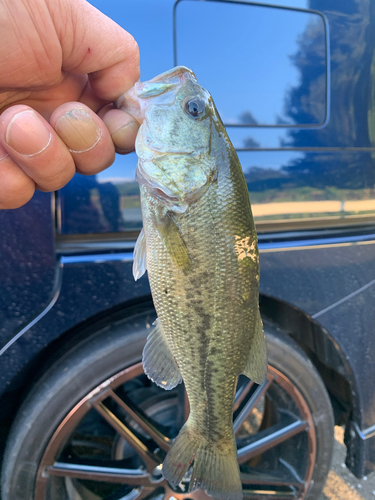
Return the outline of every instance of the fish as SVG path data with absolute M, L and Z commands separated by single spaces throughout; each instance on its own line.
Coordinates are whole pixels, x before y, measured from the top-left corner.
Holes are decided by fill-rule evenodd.
M 133 274 L 137 281 L 147 270 L 152 295 L 158 318 L 143 350 L 143 365 L 146 375 L 158 386 L 170 391 L 183 380 L 190 405 L 190 414 L 166 456 L 162 468 L 163 476 L 175 489 L 190 472 L 189 492 L 200 488 L 213 497 L 225 500 L 239 500 L 243 498 L 233 425 L 233 408 L 237 379 L 241 373 L 261 384 L 267 374 L 267 349 L 259 307 L 259 256 L 256 231 L 251 210 L 249 193 L 240 162 L 209 92 L 199 84 L 193 71 L 183 66 L 178 66 L 146 82 L 139 82 L 117 100 L 116 107 L 130 112 L 141 125 L 136 139 L 137 167 L 136 176 L 140 189 L 143 228 L 137 240 L 134 252 Z

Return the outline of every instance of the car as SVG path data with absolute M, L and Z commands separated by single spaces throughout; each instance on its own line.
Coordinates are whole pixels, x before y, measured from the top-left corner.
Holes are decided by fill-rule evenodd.
M 335 424 L 345 427 L 346 465 L 359 479 L 375 469 L 375 453 L 375 157 L 375 4 L 366 0 L 274 0 L 252 1 L 142 0 L 94 0 L 90 2 L 130 32 L 140 45 L 142 81 L 180 64 L 193 68 L 199 81 L 212 95 L 243 167 L 257 228 L 260 252 L 260 305 L 268 344 L 269 366 L 266 382 L 258 386 L 241 375 L 238 381 L 233 414 L 244 499 L 318 499 L 330 468 Z M 183 384 L 170 391 L 162 391 L 145 376 L 141 362 L 143 345 L 156 317 L 146 275 L 135 282 L 132 275 L 133 248 L 142 226 L 138 185 L 135 180 L 136 155 L 117 157 L 114 165 L 96 176 L 76 175 L 67 186 L 55 193 L 38 192 L 24 208 L 0 211 L 0 408 L 2 500 L 91 500 L 200 499 L 209 497 L 201 491 L 188 492 L 189 477 L 173 490 L 162 477 L 161 463 L 189 412 Z

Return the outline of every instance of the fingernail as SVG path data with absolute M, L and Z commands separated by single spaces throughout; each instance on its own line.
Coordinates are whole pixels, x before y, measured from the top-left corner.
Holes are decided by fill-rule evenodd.
M 102 130 L 97 125 L 86 111 L 82 109 L 73 109 L 59 118 L 55 126 L 55 130 L 71 151 L 76 153 L 88 151 L 98 143 L 102 134 Z
M 9 157 L 9 154 L 0 144 L 0 161 L 7 157 L 8 155 Z
M 14 116 L 7 127 L 5 139 L 8 145 L 20 154 L 31 157 L 41 153 L 48 146 L 51 141 L 51 133 L 34 111 L 30 110 L 26 110 L 18 113 Z
M 133 121 L 124 126 L 120 128 L 115 132 L 110 134 L 115 145 L 121 152 L 125 153 L 129 152 L 134 151 L 135 141 L 139 129 L 139 125 L 137 122 Z

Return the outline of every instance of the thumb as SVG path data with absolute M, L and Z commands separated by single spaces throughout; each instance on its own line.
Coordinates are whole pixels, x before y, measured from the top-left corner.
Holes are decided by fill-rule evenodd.
M 102 100 L 113 101 L 121 94 L 133 86 L 140 76 L 138 46 L 133 37 L 113 21 L 84 0 L 66 0 L 62 2 L 56 2 L 50 0 L 50 10 L 60 42 L 62 50 L 62 69 L 68 73 L 77 74 L 88 74 L 92 90 Z

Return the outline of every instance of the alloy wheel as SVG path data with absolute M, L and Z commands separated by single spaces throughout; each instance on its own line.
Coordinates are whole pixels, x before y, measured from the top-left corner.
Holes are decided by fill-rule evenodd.
M 51 438 L 39 466 L 35 487 L 35 500 L 127 500 L 157 499 L 200 500 L 212 498 L 199 490 L 188 493 L 189 476 L 176 489 L 172 489 L 163 478 L 161 464 L 176 435 L 188 416 L 189 409 L 183 383 L 171 391 L 164 391 L 148 380 L 143 371 L 142 364 L 138 363 L 117 373 L 97 386 L 73 408 L 61 423 Z M 245 499 L 304 499 L 307 494 L 314 468 L 316 453 L 316 440 L 314 424 L 311 413 L 302 395 L 291 381 L 274 367 L 269 366 L 267 378 L 263 384 L 258 386 L 244 377 L 239 377 L 234 408 L 234 428 L 237 440 L 238 456 Z

